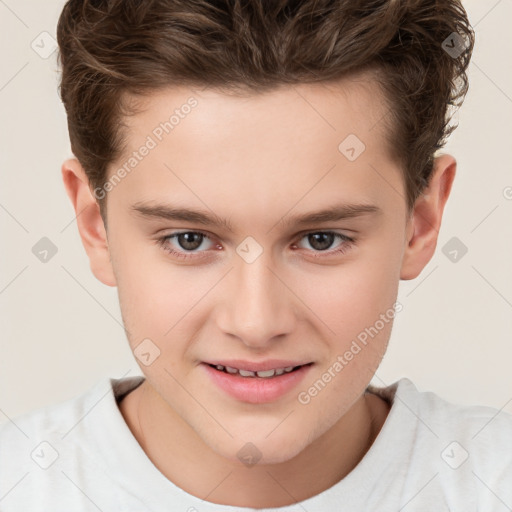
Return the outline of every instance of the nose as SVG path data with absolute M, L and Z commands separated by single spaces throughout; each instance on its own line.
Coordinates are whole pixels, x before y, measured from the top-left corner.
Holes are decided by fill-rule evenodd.
M 218 312 L 217 323 L 219 328 L 222 332 L 236 337 L 249 347 L 264 349 L 273 344 L 279 336 L 283 338 L 293 330 L 295 319 L 295 296 L 286 285 L 286 281 L 272 263 L 270 255 L 265 251 L 253 262 L 249 263 L 240 258 L 235 261 L 235 267 L 226 278 L 225 288 L 221 291 L 222 305 Z

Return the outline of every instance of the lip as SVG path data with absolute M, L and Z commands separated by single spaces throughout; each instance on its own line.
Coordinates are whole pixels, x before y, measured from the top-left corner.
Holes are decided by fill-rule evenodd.
M 289 393 L 301 382 L 310 371 L 314 363 L 306 363 L 298 369 L 291 372 L 269 378 L 249 377 L 243 377 L 237 374 L 229 374 L 211 367 L 210 364 L 221 364 L 224 366 L 231 366 L 240 369 L 245 369 L 240 361 L 233 361 L 205 363 L 198 365 L 203 368 L 213 383 L 230 396 L 240 401 L 255 404 L 267 403 L 275 401 Z M 260 364 L 259 369 L 255 370 L 250 369 L 258 366 L 253 363 L 249 365 L 248 370 L 253 371 L 264 371 L 265 369 L 280 368 L 291 366 L 300 366 L 289 361 L 279 361 L 277 364 L 273 361 L 267 361 Z
M 235 359 L 231 360 L 217 360 L 205 361 L 206 364 L 227 366 L 238 369 L 250 371 L 263 371 L 273 369 L 301 366 L 311 363 L 311 361 L 298 361 L 274 359 L 270 359 L 259 362 L 253 362 L 245 360 Z

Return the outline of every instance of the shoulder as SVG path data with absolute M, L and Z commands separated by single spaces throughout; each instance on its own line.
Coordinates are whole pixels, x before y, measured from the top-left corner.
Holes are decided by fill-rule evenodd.
M 509 448 L 508 454 L 512 459 L 512 414 L 500 409 L 483 405 L 463 405 L 451 402 L 430 391 L 419 391 L 412 382 L 408 380 L 404 397 L 411 397 L 417 404 L 417 413 L 420 419 L 429 422 L 425 426 L 445 436 L 452 435 L 454 439 L 465 443 L 468 448 L 476 447 L 486 451 L 494 446 L 499 451 Z
M 371 481 L 373 509 L 422 511 L 429 510 L 476 511 L 497 512 L 503 510 L 503 504 L 512 504 L 512 415 L 500 409 L 482 405 L 463 405 L 451 402 L 434 392 L 421 390 L 410 379 L 403 378 L 385 387 L 368 386 L 368 392 L 375 393 L 390 403 L 391 407 L 383 426 L 369 452 L 359 465 L 360 469 L 353 481 L 355 486 Z
M 92 401 L 100 397 L 103 389 L 106 395 L 112 391 L 112 387 L 109 379 L 105 378 L 90 389 L 83 393 L 70 399 L 46 406 L 42 407 L 3 421 L 0 425 L 0 442 L 4 442 L 8 440 L 15 443 L 17 439 L 27 439 L 39 436 L 43 433 L 52 433 L 64 435 L 69 429 L 73 421 L 78 421 L 90 406 Z
M 395 436 L 390 436 L 397 444 L 404 443 L 404 458 L 410 480 L 413 475 L 419 476 L 417 486 L 423 478 L 432 492 L 448 496 L 461 506 L 463 498 L 466 504 L 478 505 L 478 510 L 495 510 L 503 500 L 512 504 L 512 422 L 512 415 L 506 411 L 483 405 L 462 405 L 451 402 L 433 392 L 419 390 L 413 382 L 406 378 L 402 378 L 391 386 L 373 389 L 382 396 L 393 402 L 389 417 L 393 414 L 391 425 Z
M 3 421 L 0 426 L 0 496 L 5 507 L 11 502 L 17 506 L 21 504 L 32 506 L 32 500 L 43 500 L 56 490 L 69 484 L 62 475 L 72 475 L 78 467 L 92 469 L 91 473 L 101 474 L 104 469 L 104 462 L 95 447 L 99 436 L 111 427 L 115 429 L 121 424 L 115 399 L 131 389 L 140 381 L 139 377 L 116 379 L 105 377 L 88 390 L 76 397 L 31 411 Z
M 31 459 L 40 466 L 48 466 L 53 458 L 58 456 L 57 447 L 81 421 L 92 407 L 94 402 L 101 398 L 102 390 L 104 395 L 113 392 L 109 379 L 104 379 L 92 388 L 76 397 L 57 403 L 36 409 L 12 418 L 8 418 L 0 424 L 0 468 L 4 468 L 8 465 L 22 465 Z
M 512 415 L 504 410 L 482 405 L 461 405 L 450 402 L 431 392 L 419 392 L 418 409 L 420 417 L 425 418 L 433 432 L 438 434 L 445 445 L 440 454 L 444 462 L 453 470 L 466 465 L 466 471 L 471 472 L 475 485 L 478 479 L 496 482 L 504 478 L 512 483 Z
M 483 405 L 463 405 L 451 402 L 431 391 L 420 390 L 409 378 L 402 378 L 389 386 L 381 388 L 370 385 L 370 390 L 393 404 L 392 408 L 404 421 L 408 415 L 419 423 L 419 428 L 431 431 L 434 436 L 436 432 L 446 435 L 452 435 L 468 442 L 474 442 L 478 439 L 483 445 L 496 444 L 498 439 L 507 446 L 512 442 L 512 414 L 500 409 Z
M 137 376 L 117 379 L 105 377 L 99 381 L 92 387 L 76 397 L 31 411 L 0 422 L 0 442 L 13 441 L 18 438 L 20 439 L 40 436 L 43 433 L 51 433 L 64 436 L 102 402 L 110 406 L 115 405 L 115 401 L 142 383 L 144 377 Z

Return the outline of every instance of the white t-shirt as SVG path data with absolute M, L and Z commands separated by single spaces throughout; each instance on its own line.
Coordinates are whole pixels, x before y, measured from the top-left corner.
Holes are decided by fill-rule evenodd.
M 255 509 L 214 504 L 189 494 L 171 482 L 152 464 L 125 423 L 116 400 L 143 382 L 144 377 L 106 378 L 84 394 L 68 401 L 27 413 L 0 425 L 0 512 L 28 512 L 137 511 L 228 512 L 258 510 L 285 512 L 377 511 L 382 512 L 503 512 L 512 510 L 512 415 L 487 406 L 459 406 L 448 402 L 431 392 L 420 392 L 409 379 L 403 378 L 387 387 L 378 388 L 371 385 L 369 390 L 393 403 L 387 418 L 373 444 L 358 465 L 344 478 L 324 492 L 296 504 L 272 509 Z

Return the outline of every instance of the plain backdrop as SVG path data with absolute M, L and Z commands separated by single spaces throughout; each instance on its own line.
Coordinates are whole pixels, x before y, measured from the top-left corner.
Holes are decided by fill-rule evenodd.
M 100 378 L 141 374 L 123 331 L 116 289 L 105 286 L 93 277 L 77 229 L 74 213 L 61 180 L 60 163 L 71 155 L 64 109 L 57 92 L 58 70 L 55 52 L 48 56 L 64 0 L 0 0 L 1 67 L 0 72 L 1 149 L 0 154 L 0 219 L 1 241 L 0 276 L 0 423 L 25 412 L 74 397 L 92 387 Z M 470 88 L 464 105 L 455 117 L 459 124 L 444 151 L 455 155 L 459 167 L 444 216 L 435 256 L 416 280 L 401 281 L 398 299 L 405 308 L 396 318 L 387 354 L 371 383 L 383 386 L 408 376 L 420 390 L 432 391 L 455 403 L 489 405 L 512 413 L 512 80 L 512 40 L 509 23 L 512 18 L 512 0 L 472 0 L 464 3 L 476 32 L 476 46 L 469 70 Z M 44 236 L 51 240 L 58 252 L 45 263 L 39 261 L 32 249 Z M 449 255 L 455 244 L 468 250 L 454 262 Z

